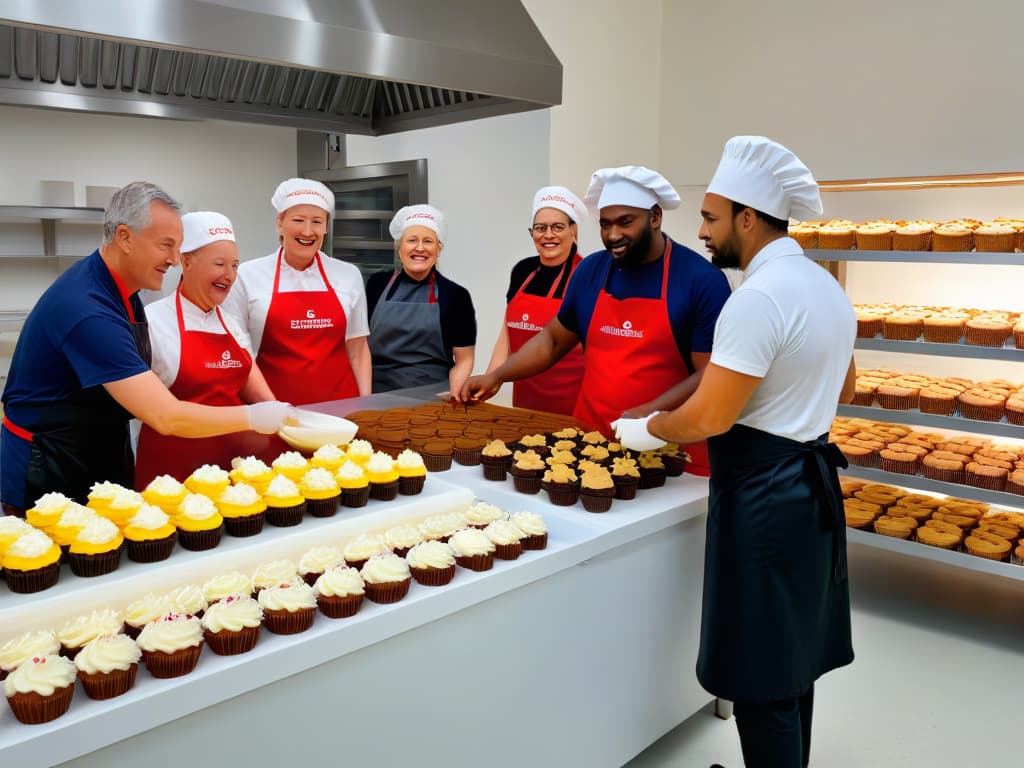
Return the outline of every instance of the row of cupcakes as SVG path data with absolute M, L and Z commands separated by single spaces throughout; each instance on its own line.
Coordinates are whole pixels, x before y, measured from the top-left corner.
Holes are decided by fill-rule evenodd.
M 1024 219 L 997 218 L 993 220 L 959 219 L 941 222 L 926 220 L 909 221 L 880 219 L 857 223 L 846 219 L 835 219 L 823 222 L 791 222 L 788 233 L 805 249 L 858 250 L 930 251 L 943 252 L 1013 252 L 1024 248 Z
M 960 377 L 935 377 L 918 373 L 902 373 L 883 368 L 857 371 L 853 404 L 865 406 L 877 405 L 890 410 L 903 410 L 918 408 L 921 412 L 939 415 L 959 415 L 965 418 L 987 421 L 999 421 L 1005 416 L 1009 423 L 1024 425 L 1024 385 L 999 379 L 977 381 Z
M 922 337 L 926 342 L 945 343 L 958 343 L 962 340 L 968 345 L 1002 347 L 1012 335 L 1016 348 L 1024 348 L 1024 320 L 1019 313 L 1005 310 L 985 310 L 970 308 L 881 303 L 877 304 L 854 304 L 857 320 L 857 336 L 861 338 L 874 338 L 880 335 L 884 338 L 894 340 L 916 340 Z

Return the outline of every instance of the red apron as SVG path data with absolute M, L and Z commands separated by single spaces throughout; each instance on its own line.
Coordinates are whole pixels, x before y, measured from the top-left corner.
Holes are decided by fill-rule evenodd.
M 678 348 L 670 323 L 666 298 L 670 263 L 671 241 L 666 239 L 661 290 L 659 298 L 638 298 L 616 299 L 604 289 L 599 293 L 587 333 L 583 382 L 574 415 L 577 419 L 594 426 L 609 437 L 614 433 L 609 424 L 626 410 L 654 399 L 689 376 L 690 372 Z M 687 470 L 706 477 L 709 473 L 706 442 L 680 447 L 692 457 Z
M 257 353 L 257 363 L 276 399 L 298 405 L 355 397 L 359 395 L 358 386 L 347 354 L 346 341 L 347 320 L 344 309 L 328 280 L 318 253 L 314 257 L 327 291 L 299 291 L 279 293 L 279 286 L 283 248 L 279 250 L 272 293 L 260 347 Z
M 247 381 L 252 367 L 251 355 L 239 345 L 224 323 L 220 310 L 216 308 L 217 317 L 224 329 L 225 334 L 185 330 L 179 289 L 175 295 L 176 312 L 180 341 L 180 361 L 177 376 L 169 389 L 178 399 L 211 406 L 229 406 L 244 405 L 240 393 Z M 170 474 L 181 482 L 202 464 L 216 464 L 228 469 L 232 457 L 259 454 L 272 460 L 287 447 L 279 439 L 249 431 L 208 438 L 188 438 L 162 435 L 143 423 L 138 442 L 135 478 L 135 487 L 141 491 L 158 474 Z
M 527 379 L 513 382 L 513 405 L 517 407 L 570 415 L 574 410 L 582 381 L 584 365 L 582 348 L 579 344 L 550 369 Z M 554 293 L 561 280 L 561 276 L 555 279 L 547 295 L 541 296 L 524 293 L 526 289 L 539 270 L 539 266 L 524 282 L 507 305 L 505 316 L 510 353 L 514 353 L 537 334 L 557 313 L 563 300 L 554 298 Z M 581 257 L 576 253 L 571 264 L 570 274 L 580 262 Z

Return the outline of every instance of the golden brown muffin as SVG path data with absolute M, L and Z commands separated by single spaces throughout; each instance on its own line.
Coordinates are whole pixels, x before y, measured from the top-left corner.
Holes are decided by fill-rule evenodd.
M 921 472 L 928 478 L 945 482 L 962 483 L 964 475 L 964 468 L 967 462 L 967 457 L 940 451 L 934 451 L 921 459 Z
M 995 390 L 978 386 L 966 390 L 957 397 L 959 413 L 966 418 L 988 421 L 998 421 L 1002 418 L 1005 408 L 1006 396 Z
M 964 547 L 970 554 L 988 559 L 999 561 L 1007 559 L 1012 548 L 1012 543 L 988 531 L 975 530 L 964 539 Z
M 1002 467 L 988 465 L 970 461 L 965 467 L 965 482 L 969 485 L 980 488 L 999 491 L 1004 491 L 1008 470 Z
M 920 543 L 945 549 L 953 549 L 962 542 L 963 535 L 962 530 L 957 526 L 940 521 L 930 520 L 915 530 L 915 538 Z
M 979 252 L 998 252 L 1013 253 L 1017 245 L 1018 231 L 1010 223 L 1003 221 L 985 222 L 974 230 L 975 249 Z
M 943 343 L 958 343 L 963 336 L 965 325 L 970 316 L 966 312 L 949 310 L 935 313 L 923 319 L 923 337 L 925 341 Z
M 970 252 L 974 246 L 974 234 L 972 229 L 959 220 L 944 223 L 934 228 L 932 236 L 932 250 L 950 252 Z
M 1000 313 L 987 313 L 973 317 L 966 321 L 964 329 L 964 339 L 966 344 L 994 347 L 1002 347 L 1013 332 L 1014 323 L 1007 315 Z
M 909 538 L 914 530 L 917 526 L 917 522 L 914 518 L 905 516 L 899 517 L 895 517 L 888 515 L 882 515 L 874 520 L 873 526 L 876 533 L 897 538 L 905 539 Z
M 905 310 L 892 312 L 884 318 L 883 329 L 883 338 L 894 340 L 915 340 L 923 333 L 923 320 L 927 313 Z
M 935 226 L 935 222 L 919 220 L 904 224 L 896 229 L 893 234 L 893 249 L 905 251 L 931 251 L 932 234 Z

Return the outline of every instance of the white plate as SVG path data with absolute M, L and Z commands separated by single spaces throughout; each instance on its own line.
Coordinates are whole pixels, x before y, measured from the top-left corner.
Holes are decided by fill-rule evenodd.
M 296 409 L 297 424 L 283 427 L 278 433 L 281 438 L 292 447 L 300 450 L 313 451 L 326 444 L 344 444 L 350 442 L 357 432 L 358 425 L 346 419 L 305 410 Z

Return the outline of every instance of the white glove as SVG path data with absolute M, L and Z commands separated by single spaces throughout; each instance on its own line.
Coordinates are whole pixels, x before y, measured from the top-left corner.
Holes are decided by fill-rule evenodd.
M 657 411 L 643 418 L 621 418 L 615 421 L 611 422 L 610 426 L 615 429 L 615 436 L 624 447 L 636 451 L 646 451 L 653 450 L 666 445 L 665 441 L 650 434 L 647 427 L 647 422 L 661 411 Z
M 294 418 L 294 409 L 291 404 L 278 401 L 264 401 L 247 405 L 247 415 L 250 429 L 263 434 L 272 434 L 277 432 L 285 423 L 289 419 Z

